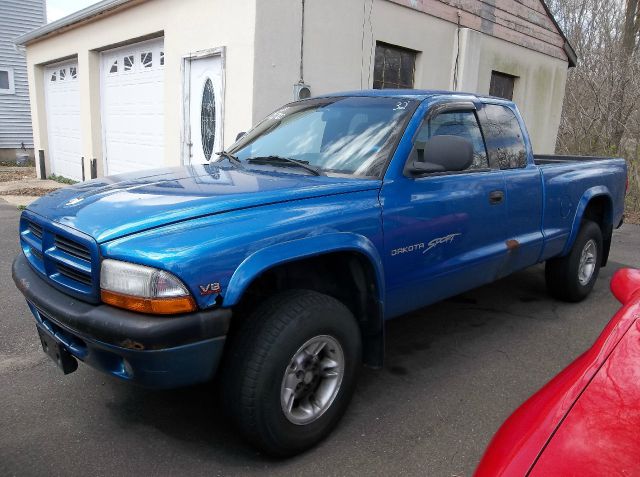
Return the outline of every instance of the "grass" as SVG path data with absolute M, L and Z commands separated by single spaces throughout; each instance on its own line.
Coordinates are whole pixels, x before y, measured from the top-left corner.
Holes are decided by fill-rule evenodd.
M 65 177 L 54 174 L 48 175 L 48 179 L 64 184 L 72 185 L 77 183 L 79 182 Z

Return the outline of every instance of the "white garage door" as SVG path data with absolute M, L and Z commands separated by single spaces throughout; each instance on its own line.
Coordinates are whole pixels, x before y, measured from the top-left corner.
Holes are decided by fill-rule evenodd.
M 106 172 L 111 175 L 143 169 L 162 167 L 164 163 L 164 127 L 163 116 L 164 108 L 163 85 L 164 63 L 163 40 L 159 39 L 140 43 L 102 53 L 102 78 L 101 87 L 103 142 Z
M 81 151 L 80 98 L 77 62 L 71 62 L 45 68 L 44 83 L 48 138 L 48 153 L 50 161 L 51 173 L 75 180 L 82 180 Z

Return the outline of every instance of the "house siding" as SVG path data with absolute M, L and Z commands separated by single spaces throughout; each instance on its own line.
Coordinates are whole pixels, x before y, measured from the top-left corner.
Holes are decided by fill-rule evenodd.
M 0 149 L 8 149 L 19 148 L 23 145 L 28 148 L 33 148 L 33 138 L 29 99 L 29 91 L 27 78 L 26 59 L 23 52 L 18 50 L 14 45 L 15 38 L 46 23 L 45 4 L 44 0 L 1 0 L 0 5 L 0 67 L 7 67 L 13 70 L 15 90 L 15 94 L 0 94 Z
M 459 23 L 461 27 L 481 32 L 494 37 L 540 53 L 566 61 L 570 60 L 564 50 L 565 40 L 548 14 L 544 5 L 541 0 L 390 0 L 390 1 L 453 23 Z

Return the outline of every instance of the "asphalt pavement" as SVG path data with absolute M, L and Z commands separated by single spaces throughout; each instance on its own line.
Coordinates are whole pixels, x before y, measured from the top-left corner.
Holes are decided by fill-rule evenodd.
M 340 426 L 322 444 L 302 455 L 281 461 L 265 457 L 243 443 L 225 421 L 225 411 L 215 399 L 214 384 L 173 391 L 150 391 L 119 382 L 81 364 L 77 372 L 64 377 L 42 351 L 32 317 L 11 279 L 11 262 L 19 250 L 17 232 L 18 210 L 0 200 L 0 433 L 0 475 L 96 475 L 307 475 L 393 475 L 470 476 L 494 432 L 518 405 L 591 345 L 618 306 L 607 287 L 613 271 L 624 266 L 640 267 L 640 226 L 627 225 L 615 232 L 610 264 L 602 271 L 591 297 L 579 304 L 567 304 L 551 300 L 545 292 L 543 266 L 538 266 L 387 323 L 387 362 L 383 370 L 363 369 L 356 395 Z

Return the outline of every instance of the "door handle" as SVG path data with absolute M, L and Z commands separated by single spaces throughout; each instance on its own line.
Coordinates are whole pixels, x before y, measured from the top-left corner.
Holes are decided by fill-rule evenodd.
M 489 193 L 489 203 L 492 205 L 496 205 L 502 203 L 504 200 L 504 191 L 500 190 L 496 190 Z

